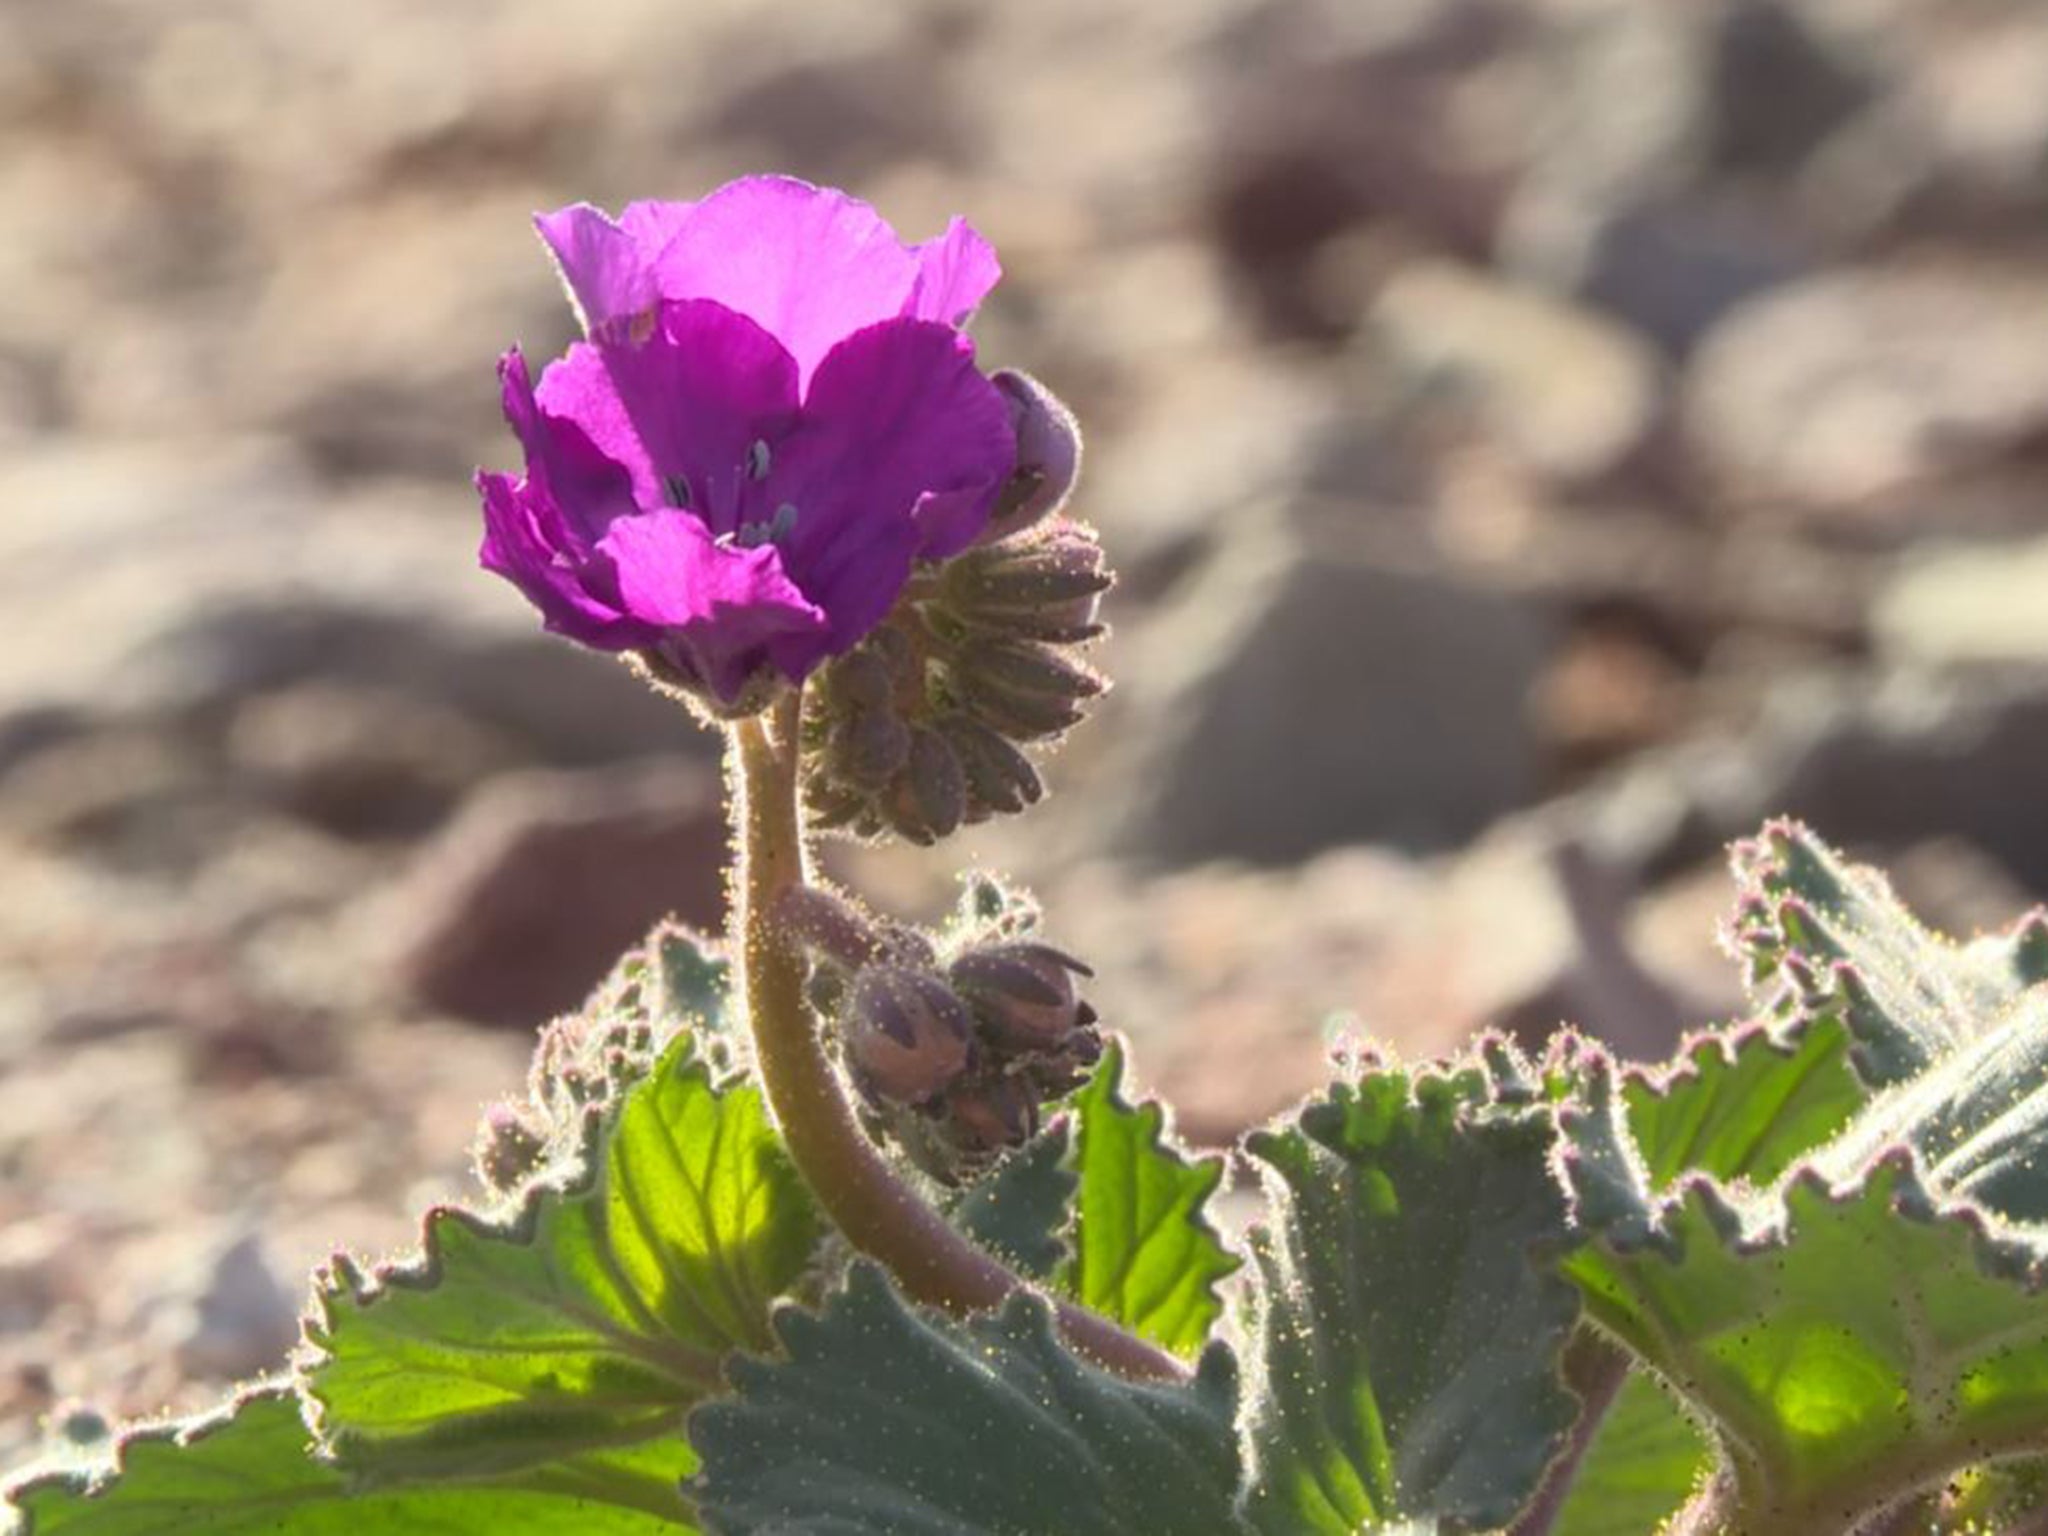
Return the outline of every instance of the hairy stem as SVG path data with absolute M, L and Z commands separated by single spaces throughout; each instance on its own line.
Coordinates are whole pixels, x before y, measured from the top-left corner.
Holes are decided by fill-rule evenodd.
M 1579 1416 L 1564 1450 L 1547 1470 L 1534 1498 L 1504 1536 L 1548 1536 L 1563 1508 L 1585 1456 L 1628 1374 L 1629 1356 L 1584 1325 L 1568 1346 L 1563 1364 L 1564 1379 L 1580 1403 Z
M 823 1047 L 804 992 L 805 964 L 800 945 L 773 919 L 780 897 L 806 883 L 807 861 L 797 793 L 797 697 L 791 694 L 765 716 L 742 721 L 731 731 L 739 861 L 734 922 L 740 991 L 764 1091 L 791 1156 L 827 1215 L 854 1246 L 883 1264 L 912 1298 L 959 1315 L 992 1309 L 1024 1284 L 1015 1274 L 960 1236 L 897 1174 L 859 1127 L 838 1076 Z M 1058 1320 L 1068 1342 L 1106 1368 L 1135 1380 L 1179 1380 L 1187 1374 L 1180 1361 L 1089 1310 L 1060 1302 Z

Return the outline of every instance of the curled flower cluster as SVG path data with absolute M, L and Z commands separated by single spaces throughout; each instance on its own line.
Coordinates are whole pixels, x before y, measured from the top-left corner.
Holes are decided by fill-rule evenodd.
M 808 698 L 804 722 L 804 793 L 813 824 L 870 838 L 889 832 L 926 845 L 965 825 L 1021 810 L 1043 797 L 1043 782 L 1022 747 L 1054 742 L 1083 718 L 1088 704 L 1108 686 L 1079 651 L 1103 633 L 1097 604 L 1114 581 L 1092 529 L 1059 515 L 1079 471 L 1079 438 L 1071 417 L 1051 394 L 1021 374 L 995 376 L 1011 404 L 1018 465 L 979 544 L 914 578 L 889 621 L 855 649 L 824 667 Z
M 906 246 L 866 203 L 786 177 L 736 181 L 697 203 L 636 202 L 617 220 L 583 204 L 538 219 L 587 334 L 534 382 L 517 348 L 500 365 L 505 412 L 525 451 L 525 474 L 480 473 L 486 529 L 481 561 L 524 592 L 550 628 L 586 645 L 634 657 L 651 675 L 721 715 L 746 714 L 859 642 L 891 611 L 916 565 L 960 554 L 982 536 L 1017 465 L 1008 397 L 979 371 L 961 326 L 1001 274 L 991 247 L 961 220 L 927 243 Z
M 811 993 L 837 1034 L 842 1058 L 877 1135 L 897 1145 L 925 1171 L 949 1184 L 1037 1133 L 1045 1106 L 1074 1090 L 1101 1055 L 1097 1012 L 1081 995 L 1079 983 L 1093 973 L 1080 960 L 1032 936 L 1036 911 L 987 882 L 970 893 L 961 915 L 936 941 L 910 929 L 876 927 L 844 902 L 821 891 L 806 892 L 796 924 L 816 962 Z

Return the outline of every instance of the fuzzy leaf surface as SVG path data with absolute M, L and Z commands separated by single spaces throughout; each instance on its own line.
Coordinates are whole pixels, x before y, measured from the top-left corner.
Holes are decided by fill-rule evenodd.
M 368 1277 L 330 1274 L 308 1333 L 321 1350 L 306 1376 L 324 1440 L 339 1462 L 364 1477 L 493 1472 L 673 1436 L 689 1406 L 719 1387 L 721 1359 L 731 1350 L 767 1346 L 769 1309 L 805 1272 L 818 1230 L 808 1195 L 769 1124 L 758 1090 L 742 1083 L 717 1088 L 685 1038 L 677 1040 L 614 1107 L 591 1114 L 582 1166 L 560 1183 L 531 1189 L 516 1212 L 494 1219 L 451 1208 L 430 1213 L 421 1255 Z
M 1801 1167 L 1776 1188 L 1739 1197 L 1704 1176 L 1687 1177 L 1665 1194 L 1628 1186 L 1611 1172 L 1631 1159 L 1628 1149 L 1609 1146 L 1626 1122 L 1611 1111 L 1611 1085 L 1592 1085 L 1587 1112 L 1566 1115 L 1566 1171 L 1602 1238 L 1564 1260 L 1593 1317 L 1656 1369 L 1714 1426 L 1743 1483 L 1746 1507 L 1837 1529 L 1884 1494 L 1919 1485 L 1987 1456 L 2035 1442 L 2048 1418 L 2048 1298 L 2041 1295 L 2044 1250 L 2019 1228 L 1993 1232 L 1973 1208 L 1945 1206 L 1932 1192 L 1910 1150 L 1896 1146 L 1851 1179 L 1832 1184 L 1816 1167 Z
M 1050 1126 L 1036 1138 L 1003 1159 L 960 1193 L 949 1212 L 952 1224 L 966 1236 L 1000 1256 L 1019 1273 L 1036 1280 L 1047 1279 L 1069 1252 L 1061 1235 L 1079 1179 L 1070 1166 L 1072 1126 L 1064 1120 Z
M 314 1458 L 297 1399 L 288 1389 L 256 1392 L 219 1415 L 131 1432 L 117 1441 L 114 1462 L 88 1471 L 40 1476 L 12 1491 L 20 1536 L 360 1536 L 378 1530 L 413 1536 L 681 1536 L 694 1531 L 673 1478 L 632 1457 L 596 1456 L 480 1482 L 360 1489 L 332 1465 Z
M 1900 901 L 1881 872 L 1851 863 L 1798 823 L 1778 822 L 1737 850 L 1736 867 L 1745 889 L 1733 932 L 1749 963 L 1751 989 L 1765 1007 L 1790 1020 L 1840 1019 L 1853 1039 L 1855 1068 L 1873 1088 L 1913 1079 L 1956 1045 L 1980 1033 L 2025 991 L 2048 980 L 2048 914 L 2036 909 L 2005 932 L 1961 944 L 1924 926 Z
M 731 1368 L 736 1396 L 708 1404 L 693 1414 L 689 1430 L 704 1465 L 691 1490 L 706 1519 L 727 1536 L 1144 1536 L 1224 1536 L 1243 1531 L 1232 1509 L 1239 1467 L 1231 1424 L 1236 1374 L 1227 1352 L 1213 1348 L 1191 1387 L 1137 1385 L 1103 1373 L 1067 1351 L 1056 1339 L 1045 1302 L 1020 1294 L 997 1313 L 957 1325 L 913 1312 L 873 1266 L 861 1262 L 818 1314 L 787 1308 L 776 1321 L 786 1360 L 740 1359 Z
M 1121 1093 L 1124 1062 L 1121 1046 L 1111 1044 L 1092 1078 L 1071 1099 L 1076 1141 L 1074 1167 L 1079 1179 L 1070 1238 L 1071 1256 L 1058 1275 L 1058 1286 L 1083 1304 L 1172 1351 L 1190 1358 L 1202 1349 L 1221 1309 L 1215 1285 L 1240 1266 L 1204 1215 L 1204 1207 L 1223 1179 L 1223 1161 L 1217 1157 L 1187 1158 L 1170 1143 L 1159 1103 L 1130 1104 Z
M 1659 1190 L 1689 1171 L 1761 1185 L 1775 1181 L 1794 1161 L 1839 1133 L 1869 1097 L 1848 1062 L 1849 1036 L 1839 1020 L 1825 1017 L 1788 1035 L 1758 1026 L 1693 1038 L 1672 1068 L 1653 1074 L 1628 1072 L 1622 1089 L 1630 1128 L 1650 1185 Z
M 1249 1148 L 1274 1173 L 1278 1226 L 1255 1241 L 1252 1301 L 1257 1377 L 1244 1418 L 1252 1475 L 1246 1511 L 1268 1536 L 1349 1536 L 1435 1521 L 1450 1529 L 1487 1529 L 1507 1523 L 1526 1500 L 1577 1414 L 1559 1375 L 1559 1356 L 1579 1310 L 1569 1288 L 1538 1266 L 1537 1251 L 1565 1234 L 1564 1203 L 1546 1163 L 1552 1137 L 1547 1111 L 1498 1105 L 1485 1073 L 1473 1068 L 1451 1077 L 1376 1070 L 1334 1087 L 1288 1127 L 1256 1136 Z
M 1551 1536 L 1649 1536 L 1683 1505 L 1712 1464 L 1710 1442 L 1664 1391 L 1639 1370 L 1630 1374 L 1602 1421 L 1578 1469 Z

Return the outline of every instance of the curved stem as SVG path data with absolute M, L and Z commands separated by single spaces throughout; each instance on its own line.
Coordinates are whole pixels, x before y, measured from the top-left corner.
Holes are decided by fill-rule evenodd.
M 797 794 L 797 697 L 791 694 L 764 716 L 741 721 L 731 731 L 738 850 L 735 925 L 739 989 L 764 1090 L 793 1161 L 830 1219 L 856 1248 L 885 1265 L 910 1297 L 960 1315 L 992 1309 L 1024 1285 L 1017 1275 L 957 1234 L 893 1169 L 861 1130 L 818 1035 L 804 991 L 805 965 L 801 950 L 772 920 L 778 897 L 806 882 L 806 855 Z M 1188 1374 L 1180 1361 L 1089 1310 L 1063 1302 L 1057 1304 L 1060 1327 L 1069 1344 L 1116 1373 L 1141 1380 L 1181 1380 Z

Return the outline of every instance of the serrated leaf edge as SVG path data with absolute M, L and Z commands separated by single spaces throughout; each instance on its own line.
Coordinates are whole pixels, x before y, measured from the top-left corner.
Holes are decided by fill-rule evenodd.
M 133 1421 L 116 1428 L 99 1465 L 31 1466 L 0 1486 L 0 1533 L 32 1532 L 22 1501 L 46 1492 L 63 1492 L 84 1499 L 99 1498 L 116 1486 L 128 1471 L 129 1452 L 138 1445 L 162 1443 L 178 1449 L 193 1445 L 229 1427 L 242 1410 L 256 1403 L 296 1398 L 303 1422 L 307 1403 L 288 1375 L 255 1380 L 236 1389 L 225 1401 L 195 1414 Z M 306 1452 L 308 1458 L 332 1468 L 318 1453 L 315 1437 L 308 1426 Z
M 328 1407 L 315 1382 L 338 1307 L 345 1301 L 364 1310 L 397 1291 L 431 1292 L 446 1279 L 444 1231 L 451 1222 L 482 1238 L 530 1248 L 538 1239 L 541 1220 L 550 1200 L 576 1200 L 596 1193 L 605 1176 L 609 1138 L 636 1091 L 664 1072 L 696 1076 L 715 1097 L 746 1083 L 743 1071 L 715 1073 L 686 1033 L 678 1033 L 634 1090 L 583 1110 L 578 1129 L 579 1149 L 575 1157 L 529 1181 L 516 1193 L 483 1212 L 454 1202 L 436 1203 L 421 1214 L 419 1240 L 411 1250 L 364 1267 L 347 1251 L 337 1251 L 312 1274 L 309 1302 L 301 1317 L 301 1342 L 292 1356 L 288 1379 L 298 1391 L 314 1442 L 337 1467 L 348 1468 L 349 1432 L 329 1427 Z M 680 1385 L 710 1396 L 726 1391 L 723 1358 L 656 1331 L 631 1337 L 631 1351 L 670 1373 Z M 616 1332 L 608 1323 L 593 1323 L 601 1332 Z
M 1069 1112 L 1074 1118 L 1073 1142 L 1067 1157 L 1079 1173 L 1085 1153 L 1081 1100 L 1100 1086 L 1110 1110 L 1136 1119 L 1143 1133 L 1142 1147 L 1178 1164 L 1203 1180 L 1185 1200 L 1182 1217 L 1224 1257 L 1228 1266 L 1204 1276 L 1195 1292 L 1218 1320 L 1225 1314 L 1219 1286 L 1244 1269 L 1244 1256 L 1231 1246 L 1206 1213 L 1212 1200 L 1229 1192 L 1229 1160 L 1221 1153 L 1195 1153 L 1175 1132 L 1173 1106 L 1163 1099 L 1147 1098 L 1132 1102 L 1124 1092 L 1130 1052 L 1126 1041 L 1120 1035 L 1107 1036 L 1099 1073 L 1069 1099 Z M 1070 1262 L 1079 1256 L 1082 1241 L 1080 1195 L 1082 1176 L 1070 1201 L 1070 1218 L 1061 1234 Z M 1164 1222 L 1156 1224 L 1140 1241 L 1140 1248 Z M 1065 1274 L 1065 1263 L 1054 1270 L 1055 1277 Z M 1215 1337 L 1213 1320 L 1205 1346 Z

